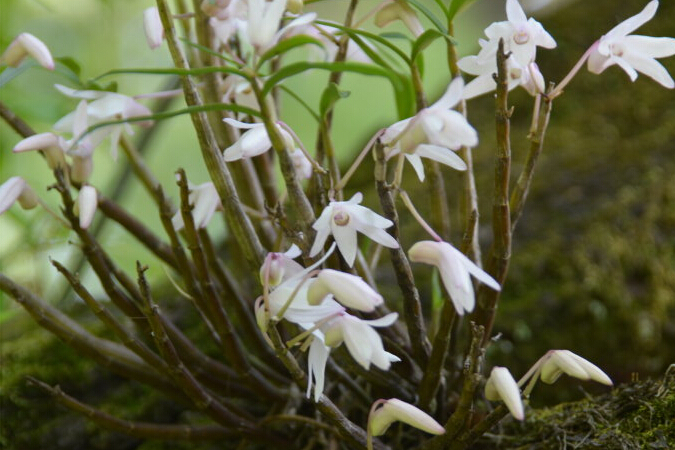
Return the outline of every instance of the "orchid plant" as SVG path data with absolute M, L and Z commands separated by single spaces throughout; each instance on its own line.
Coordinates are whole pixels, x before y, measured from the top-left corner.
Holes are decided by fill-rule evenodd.
M 506 367 L 489 367 L 482 355 L 493 340 L 495 313 L 507 275 L 513 231 L 522 212 L 553 106 L 585 63 L 595 75 L 616 64 L 634 81 L 639 71 L 669 89 L 674 80 L 655 59 L 675 55 L 675 38 L 631 35 L 657 13 L 658 0 L 598 38 L 561 81 L 547 86 L 536 62 L 538 49 L 553 53 L 557 41 L 514 0 L 505 0 L 506 20 L 489 25 L 476 55 L 458 58 L 451 26 L 468 0 L 436 1 L 436 16 L 417 1 L 386 0 L 359 18 L 359 0 L 350 0 L 343 24 L 324 20 L 311 10 L 316 0 L 204 0 L 188 12 L 174 13 L 167 0 L 158 0 L 140 18 L 150 50 L 170 52 L 174 68 L 116 69 L 92 82 L 65 86 L 55 83 L 55 91 L 74 99 L 72 112 L 56 122 L 51 130 L 33 130 L 13 113 L 1 115 L 21 136 L 13 152 L 40 151 L 54 175 L 51 187 L 61 196 L 61 211 L 51 211 L 22 177 L 11 177 L 0 186 L 0 214 L 17 202 L 24 208 L 43 207 L 78 239 L 85 258 L 102 284 L 106 299 L 97 299 L 67 266 L 51 261 L 74 291 L 107 324 L 115 340 L 93 336 L 45 301 L 0 272 L 0 289 L 14 298 L 49 331 L 117 373 L 152 386 L 204 417 L 189 424 L 132 423 L 112 416 L 36 379 L 33 384 L 55 395 L 57 401 L 91 418 L 97 425 L 156 439 L 196 439 L 228 442 L 227 449 L 248 441 L 251 445 L 302 448 L 344 441 L 351 448 L 392 448 L 385 432 L 393 421 L 401 421 L 434 435 L 430 439 L 406 427 L 391 431 L 409 448 L 416 442 L 421 449 L 467 448 L 509 412 L 520 421 L 527 415 L 526 401 L 538 379 L 552 384 L 562 373 L 611 386 L 611 379 L 595 365 L 567 350 L 551 350 L 517 383 Z M 376 131 L 346 171 L 337 163 L 333 109 L 344 96 L 339 86 L 344 72 L 381 77 L 392 85 L 399 120 Z M 97 219 L 115 221 L 159 259 L 178 294 L 188 299 L 220 353 L 207 355 L 171 319 L 162 298 L 153 297 L 144 266 L 139 261 L 135 278 L 118 267 L 90 227 Z M 184 169 L 176 168 L 179 195 L 175 203 L 152 173 L 130 138 L 138 126 L 150 129 L 158 120 L 189 113 L 196 136 L 191 152 L 202 157 L 211 179 L 189 181 Z M 492 249 L 482 258 L 472 152 L 480 138 L 467 116 L 468 100 L 495 91 L 497 140 Z M 119 147 L 154 203 L 164 229 L 154 231 L 91 183 L 92 165 L 116 159 Z M 285 121 L 278 93 L 289 91 L 283 81 L 306 71 L 326 71 L 330 77 L 317 108 L 290 92 L 317 120 L 317 145 L 308 148 Z M 509 90 L 522 85 L 535 99 L 531 153 L 517 182 L 511 182 Z M 97 80 L 121 74 L 180 77 L 181 90 L 133 96 L 102 90 Z M 422 54 L 435 39 L 448 45 L 447 92 L 431 104 L 423 85 Z M 30 56 L 49 71 L 55 64 L 47 45 L 31 34 L 21 33 L 2 54 L 3 70 L 13 70 Z M 458 171 L 465 181 L 462 242 L 452 242 L 443 173 Z M 374 159 L 374 193 L 356 191 L 349 182 L 369 154 Z M 188 107 L 177 111 L 152 111 L 144 98 L 183 95 Z M 433 270 L 443 283 L 435 292 L 445 300 L 441 309 L 432 311 L 421 284 Z M 468 347 L 448 356 L 453 326 L 469 330 Z M 377 34 L 362 27 L 371 21 L 380 28 L 401 20 L 409 35 Z M 466 418 L 475 405 L 485 405 L 485 399 L 504 403 L 476 422 Z M 287 52 L 305 47 L 319 57 L 289 62 Z M 213 240 L 208 222 L 222 213 L 226 230 Z M 384 296 L 378 290 L 386 277 L 395 278 L 400 291 Z M 427 239 L 403 234 L 402 221 L 417 223 Z M 428 199 L 434 214 L 425 219 L 411 198 Z M 420 183 L 404 183 L 406 159 Z M 112 156 L 95 154 L 108 137 Z M 268 427 L 275 420 L 295 422 L 293 427 Z M 312 430 L 308 433 L 297 439 L 298 426 Z M 432 333 L 430 314 L 440 315 Z

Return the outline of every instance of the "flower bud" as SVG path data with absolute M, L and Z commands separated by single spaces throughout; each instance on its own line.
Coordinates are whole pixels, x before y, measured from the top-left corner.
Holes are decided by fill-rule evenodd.
M 92 173 L 93 169 L 93 160 L 91 156 L 73 156 L 72 164 L 71 169 L 71 179 L 78 183 L 84 183 L 88 180 Z
M 485 395 L 488 400 L 495 401 L 502 400 L 505 404 L 515 419 L 524 420 L 524 411 L 519 387 L 507 368 L 501 367 L 494 367 L 485 385 Z
M 394 21 L 401 20 L 410 31 L 418 38 L 424 31 L 424 28 L 420 22 L 414 10 L 404 2 L 400 1 L 393 1 L 379 10 L 376 14 L 374 20 L 375 25 L 381 28 L 384 27 Z
M 150 48 L 154 49 L 160 46 L 164 37 L 164 31 L 160 16 L 157 7 L 149 7 L 144 12 L 144 30 L 147 42 Z
M 547 384 L 553 384 L 560 376 L 563 373 L 576 378 L 584 380 L 593 380 L 605 385 L 612 386 L 613 382 L 604 372 L 592 363 L 568 350 L 553 350 L 549 352 L 550 357 L 542 364 L 540 379 Z
M 21 33 L 12 41 L 3 54 L 0 60 L 10 66 L 16 67 L 29 55 L 33 57 L 40 65 L 50 70 L 54 70 L 55 65 L 51 53 L 44 43 L 30 33 Z
M 371 413 L 369 421 L 370 432 L 374 436 L 379 436 L 385 433 L 389 426 L 395 421 L 400 421 L 419 429 L 435 435 L 445 434 L 445 428 L 425 412 L 412 405 L 395 398 L 382 401 L 383 405 Z
M 79 216 L 79 227 L 86 230 L 90 225 L 96 211 L 98 202 L 96 189 L 89 185 L 85 185 L 80 189 L 74 213 Z
M 34 191 L 30 187 L 23 178 L 16 176 L 10 178 L 0 186 L 0 214 L 4 213 L 7 210 L 16 202 L 18 201 L 21 207 L 26 210 L 34 208 L 38 203 L 38 198 Z
M 303 10 L 304 4 L 303 0 L 288 0 L 286 7 L 289 12 L 293 14 L 300 14 Z

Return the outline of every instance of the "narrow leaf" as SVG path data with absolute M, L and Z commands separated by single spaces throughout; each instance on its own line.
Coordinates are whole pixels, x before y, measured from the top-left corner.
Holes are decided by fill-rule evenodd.
M 457 14 L 460 10 L 466 7 L 475 0 L 452 0 L 448 10 L 447 15 L 449 21 L 452 21 Z
M 335 104 L 339 99 L 348 97 L 351 92 L 340 90 L 336 83 L 331 82 L 326 88 L 323 93 L 321 97 L 320 104 L 320 113 L 323 118 L 328 112 L 328 111 L 332 110 Z
M 242 65 L 233 59 L 226 56 L 216 51 L 215 51 L 208 47 L 193 42 L 186 38 L 181 38 L 179 39 L 188 45 L 197 49 L 203 52 L 219 58 L 223 60 L 236 66 L 240 66 Z
M 417 0 L 407 0 L 408 3 L 412 5 L 417 9 L 430 20 L 439 31 L 444 34 L 447 34 L 447 29 L 445 25 L 439 20 L 437 16 L 430 11 L 426 6 Z
M 96 77 L 91 81 L 97 81 L 102 78 L 112 75 L 119 74 L 149 74 L 162 75 L 197 76 L 213 73 L 227 73 L 237 75 L 242 77 L 249 81 L 252 79 L 248 74 L 241 70 L 229 67 L 203 67 L 201 68 L 182 69 L 178 68 L 142 68 L 120 69 L 115 69 L 104 73 Z
M 283 40 L 263 54 L 258 62 L 257 67 L 260 68 L 264 62 L 278 55 L 280 55 L 294 48 L 309 44 L 318 46 L 324 49 L 324 44 L 317 39 L 306 35 L 297 35 Z

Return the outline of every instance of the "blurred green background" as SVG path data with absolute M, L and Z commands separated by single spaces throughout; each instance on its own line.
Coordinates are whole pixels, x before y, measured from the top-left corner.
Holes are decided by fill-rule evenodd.
M 513 256 L 494 331 L 503 334 L 488 352 L 488 365 L 507 365 L 517 377 L 549 348 L 568 348 L 601 366 L 616 382 L 627 382 L 635 372 L 640 377 L 659 376 L 675 355 L 675 94 L 642 75 L 633 84 L 616 65 L 598 77 L 583 70 L 555 103 L 550 126 L 529 199 L 514 239 Z M 39 434 L 28 427 L 50 411 L 49 399 L 38 399 L 20 380 L 25 373 L 38 374 L 49 382 L 80 387 L 74 391 L 96 403 L 104 400 L 87 392 L 87 385 L 105 385 L 106 409 L 127 416 L 170 421 L 171 409 L 157 416 L 159 401 L 142 389 L 82 363 L 76 355 L 32 324 L 30 318 L 8 298 L 0 294 L 1 400 L 0 413 L 6 418 L 11 413 L 17 420 L 2 422 L 4 444 L 59 435 L 53 422 L 44 422 Z M 81 64 L 83 81 L 115 67 L 164 67 L 170 64 L 166 44 L 154 51 L 148 50 L 142 30 L 142 12 L 152 1 L 114 0 L 2 0 L 0 7 L 0 49 L 4 49 L 15 35 L 27 30 L 46 42 L 55 56 L 71 56 Z M 48 262 L 48 256 L 64 261 L 77 250 L 40 209 L 26 212 L 15 207 L 0 217 L 0 270 L 55 303 L 64 287 Z M 597 37 L 645 6 L 645 0 L 591 2 L 558 2 L 535 16 L 559 43 L 556 51 L 539 50 L 538 62 L 547 80 L 559 80 Z M 397 120 L 389 86 L 383 80 L 347 75 L 342 86 L 352 94 L 337 105 L 334 133 L 340 159 L 344 167 L 374 131 Z M 53 123 L 75 107 L 76 102 L 57 93 L 52 84 L 69 82 L 63 77 L 34 67 L 0 88 L 0 100 L 40 132 L 49 131 Z M 208 180 L 187 116 L 160 123 L 145 158 L 170 195 L 176 198 L 174 171 L 183 166 L 194 183 Z M 469 103 L 469 121 L 479 130 L 480 144 L 474 151 L 481 209 L 481 239 L 485 253 L 489 248 L 494 142 L 494 108 L 490 95 Z M 52 176 L 37 153 L 13 155 L 10 150 L 20 138 L 3 122 L 0 126 L 0 183 L 14 175 L 22 175 L 48 203 L 56 206 L 56 194 L 44 191 Z M 456 32 L 460 54 L 474 53 L 485 26 L 504 17 L 502 1 L 479 0 L 457 19 Z M 512 136 L 514 178 L 519 173 L 528 145 L 526 138 L 531 116 L 531 98 L 522 90 L 515 90 L 509 100 L 515 107 Z M 123 270 L 132 271 L 136 258 L 152 264 L 155 258 L 115 226 L 106 226 L 101 239 Z M 439 41 L 425 52 L 425 84 L 432 98 L 443 92 L 449 80 L 443 45 Z M 159 222 L 146 192 L 132 179 L 120 201 L 148 225 L 159 230 Z M 109 193 L 125 164 L 124 155 L 114 164 L 104 144 L 96 153 L 93 185 Z M 282 119 L 291 125 L 310 148 L 316 135 L 310 116 L 290 98 L 282 97 Z M 74 437 L 54 448 L 110 448 L 104 435 L 72 418 L 68 426 Z M 639 30 L 640 35 L 675 36 L 675 1 L 663 1 L 655 19 Z M 292 78 L 286 84 L 316 108 L 328 75 L 312 74 Z M 121 93 L 132 95 L 161 90 L 165 80 L 158 76 L 115 76 Z M 563 381 L 562 387 L 535 390 L 534 405 L 581 397 L 580 388 L 594 391 L 595 387 Z M 451 200 L 455 237 L 459 239 L 458 199 L 453 195 L 462 189 L 457 173 L 445 173 Z M 313 6 L 325 18 L 341 20 L 347 1 L 329 0 Z M 89 326 L 96 327 L 71 295 L 59 306 L 78 315 Z M 364 168 L 358 172 L 353 184 L 364 191 L 372 188 L 371 172 Z M 423 295 L 429 300 L 428 269 L 415 267 Z M 83 277 L 93 292 L 101 292 L 95 277 Z M 157 282 L 166 280 L 158 265 L 149 273 Z M 381 275 L 381 289 L 388 292 L 392 277 Z M 137 448 L 130 440 L 116 441 L 117 448 Z M 358 12 L 362 14 L 377 2 L 363 0 Z M 675 75 L 675 58 L 660 60 Z M 415 223 L 405 225 L 418 239 L 423 236 Z M 222 221 L 212 221 L 210 231 L 222 233 Z M 406 171 L 410 190 L 420 186 Z M 429 208 L 420 196 L 421 211 Z M 182 107 L 178 99 L 171 109 Z M 87 447 L 79 447 L 87 435 Z

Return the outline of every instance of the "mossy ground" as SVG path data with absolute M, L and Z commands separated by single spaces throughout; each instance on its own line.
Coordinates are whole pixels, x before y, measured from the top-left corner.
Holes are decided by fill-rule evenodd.
M 567 449 L 590 450 L 596 449 L 613 450 L 675 449 L 675 366 L 671 366 L 668 374 L 661 380 L 650 380 L 631 383 L 620 386 L 609 393 L 575 402 L 565 403 L 554 407 L 528 411 L 525 420 L 521 424 L 513 420 L 509 421 L 497 432 L 485 437 L 482 443 L 475 447 L 482 449 L 507 450 L 558 450 Z

